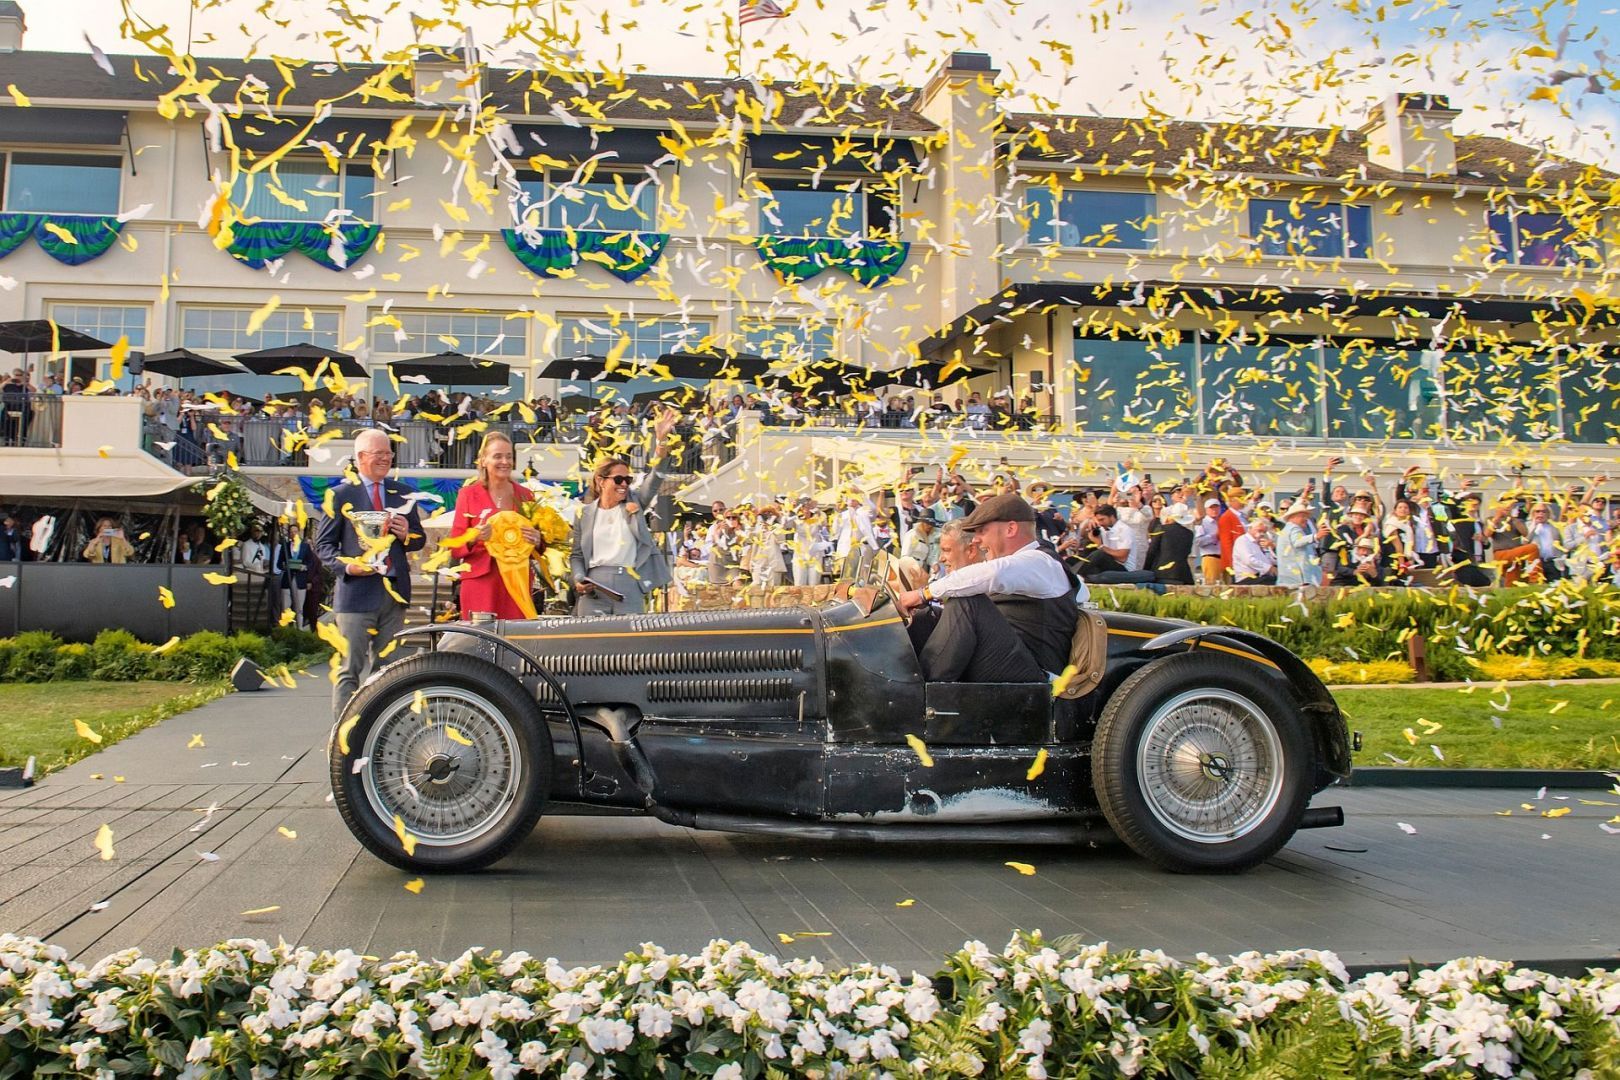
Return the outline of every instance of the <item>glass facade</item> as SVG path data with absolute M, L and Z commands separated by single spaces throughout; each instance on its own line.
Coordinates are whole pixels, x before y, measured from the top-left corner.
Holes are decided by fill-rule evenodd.
M 116 343 L 120 337 L 127 337 L 130 349 L 144 350 L 146 346 L 148 308 L 136 305 L 53 303 L 49 307 L 49 317 L 60 326 L 74 329 L 111 343 Z
M 1277 256 L 1299 256 L 1311 258 L 1371 258 L 1371 210 L 1363 205 L 1295 200 L 1252 199 L 1248 202 L 1250 235 L 1263 254 Z
M 1077 189 L 1063 189 L 1060 195 L 1047 186 L 1031 186 L 1024 191 L 1024 210 L 1030 219 L 1028 240 L 1040 244 L 1056 243 L 1064 247 L 1112 247 L 1130 249 L 1150 249 L 1156 244 L 1155 198 L 1152 193 Z
M 527 319 L 508 319 L 496 313 L 416 312 L 395 310 L 390 314 L 400 322 L 398 328 L 373 319 L 371 340 L 373 352 L 413 356 L 430 355 L 448 351 L 482 357 L 527 357 Z
M 1197 429 L 1198 408 L 1195 378 L 1196 346 L 1191 342 L 1163 347 L 1133 339 L 1077 339 L 1075 343 L 1076 377 L 1076 422 L 1086 430 L 1127 431 L 1147 434 L 1194 433 Z
M 269 314 L 255 335 L 247 334 L 247 325 L 257 309 L 253 307 L 201 307 L 185 306 L 180 311 L 180 346 L 197 350 L 212 350 L 229 354 L 253 351 L 305 342 L 322 347 L 339 348 L 339 312 L 295 308 L 278 310 Z
M 604 317 L 567 317 L 560 319 L 561 327 L 551 352 L 553 356 L 564 357 L 592 354 L 605 356 L 611 354 L 624 338 L 630 339 L 621 358 L 629 360 L 655 360 L 664 353 L 699 350 L 712 343 L 713 323 L 708 320 L 682 321 L 656 318 L 642 321 L 621 320 L 616 327 Z
M 1581 238 L 1573 224 L 1559 213 L 1493 211 L 1486 214 L 1493 258 L 1516 265 L 1537 266 L 1594 266 L 1601 262 L 1601 245 L 1595 238 Z
M 1084 430 L 1156 435 L 1188 434 L 1294 438 L 1436 441 L 1444 437 L 1458 443 L 1535 442 L 1561 438 L 1580 443 L 1620 443 L 1620 357 L 1590 349 L 1577 356 L 1557 356 L 1526 346 L 1502 346 L 1483 351 L 1432 351 L 1364 339 L 1331 344 L 1309 341 L 1271 342 L 1263 346 L 1230 341 L 1192 340 L 1172 346 L 1129 338 L 1117 340 L 1082 337 L 1074 341 L 1075 423 Z
M 514 222 L 532 227 L 561 228 L 609 232 L 652 231 L 657 228 L 657 184 L 649 181 L 646 172 L 622 173 L 597 171 L 590 182 L 572 183 L 572 172 L 552 171 L 550 175 L 520 170 L 517 178 L 518 190 L 512 197 Z
M 836 327 L 830 324 L 807 326 L 798 321 L 778 321 L 756 325 L 743 331 L 742 351 L 772 359 L 802 363 L 814 361 L 835 355 L 837 334 Z
M 117 215 L 120 211 L 120 191 L 123 162 L 121 157 L 105 155 L 83 155 L 13 152 L 5 156 L 4 207 L 6 211 L 94 215 Z
M 758 183 L 765 189 L 757 194 L 759 235 L 823 237 L 859 237 L 897 234 L 897 218 L 892 188 L 880 180 L 825 177 L 820 179 L 793 177 L 763 177 Z
M 327 220 L 336 211 L 345 213 L 345 218 L 366 221 L 375 220 L 376 178 L 370 167 L 348 167 L 341 174 L 333 172 L 322 159 L 288 157 L 277 164 L 274 178 L 261 172 L 242 207 L 243 215 L 250 220 L 319 222 Z

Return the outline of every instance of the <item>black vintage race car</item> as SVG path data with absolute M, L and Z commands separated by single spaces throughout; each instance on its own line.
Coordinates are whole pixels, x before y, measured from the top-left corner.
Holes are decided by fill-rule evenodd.
M 1098 642 L 1087 694 L 1074 700 L 1055 697 L 1052 684 L 926 683 L 880 564 L 848 598 L 824 606 L 436 625 L 406 632 L 427 638 L 425 651 L 385 667 L 362 688 L 332 732 L 330 765 L 336 805 L 355 836 L 380 859 L 413 872 L 465 871 L 495 863 L 526 838 L 550 801 L 631 808 L 686 827 L 818 838 L 896 839 L 1083 840 L 1106 825 L 1143 857 L 1174 871 L 1238 871 L 1268 859 L 1301 828 L 1342 824 L 1339 807 L 1308 807 L 1313 795 L 1349 775 L 1351 746 L 1344 719 L 1323 684 L 1296 656 L 1258 633 L 1110 612 L 1092 628 Z

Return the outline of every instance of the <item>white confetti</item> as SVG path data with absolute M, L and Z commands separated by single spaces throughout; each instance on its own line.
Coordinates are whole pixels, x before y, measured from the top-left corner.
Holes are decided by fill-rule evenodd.
M 1417 833 L 1418 830 L 1410 824 L 1405 822 L 1396 822 L 1397 826 L 1405 833 L 1409 835 L 1413 835 Z
M 361 770 L 369 763 L 369 757 L 362 757 L 355 760 L 350 768 L 353 775 L 358 775 Z
M 194 850 L 194 853 L 200 861 L 207 863 L 216 862 L 220 860 L 220 856 L 213 852 Z

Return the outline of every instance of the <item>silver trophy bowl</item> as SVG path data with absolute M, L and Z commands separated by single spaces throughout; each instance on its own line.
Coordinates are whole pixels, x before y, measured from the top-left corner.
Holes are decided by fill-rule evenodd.
M 369 564 L 379 571 L 383 569 L 388 551 L 387 547 L 380 546 L 383 538 L 387 533 L 387 523 L 392 515 L 386 511 L 368 510 L 351 510 L 349 516 L 357 535 L 367 552 L 374 552 L 368 559 Z

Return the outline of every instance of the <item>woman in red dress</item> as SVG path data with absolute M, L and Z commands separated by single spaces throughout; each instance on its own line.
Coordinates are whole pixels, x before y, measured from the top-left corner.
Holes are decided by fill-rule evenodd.
M 484 545 L 492 533 L 487 520 L 499 511 L 517 509 L 532 498 L 530 493 L 511 479 L 516 454 L 510 438 L 502 432 L 492 431 L 484 437 L 478 453 L 476 478 L 462 488 L 457 498 L 451 535 L 457 538 L 474 529 L 479 531 L 465 545 L 451 548 L 453 557 L 469 565 L 459 578 L 461 617 L 466 618 L 474 612 L 491 612 L 501 619 L 526 618 L 506 587 L 497 564 Z M 539 550 L 544 546 L 541 534 L 529 525 L 522 529 L 525 538 Z

